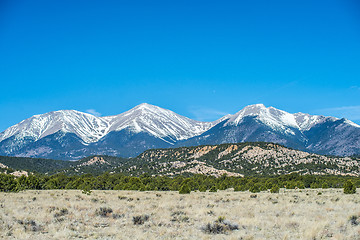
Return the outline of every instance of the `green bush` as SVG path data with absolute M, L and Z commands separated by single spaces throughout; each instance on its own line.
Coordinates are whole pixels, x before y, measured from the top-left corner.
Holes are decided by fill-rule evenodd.
M 216 186 L 212 186 L 209 191 L 210 192 L 217 192 L 217 190 Z
M 321 187 L 320 183 L 315 182 L 311 184 L 310 187 L 310 188 L 314 189 L 318 188 L 322 188 Z
M 272 180 L 268 179 L 270 180 L 267 180 L 265 184 L 266 188 L 266 189 L 270 189 L 275 185 Z
M 82 190 L 82 194 L 90 195 L 92 193 L 91 188 L 91 186 L 89 185 L 85 185 L 81 187 Z
M 347 180 L 347 181 L 344 185 L 344 193 L 347 194 L 352 194 L 356 193 L 356 188 L 354 184 L 349 180 Z
M 237 185 L 234 187 L 234 191 L 245 191 L 243 189 L 245 188 L 241 185 Z
M 280 188 L 279 187 L 278 185 L 273 185 L 271 189 L 270 190 L 271 193 L 279 193 Z
M 201 185 L 199 188 L 199 191 L 202 192 L 206 192 L 207 188 L 205 185 Z
M 298 189 L 305 189 L 305 186 L 303 182 L 299 181 L 297 181 L 295 185 Z
M 260 191 L 260 187 L 261 187 L 259 183 L 255 183 L 254 185 L 250 187 L 249 191 L 253 193 L 261 192 Z
M 292 181 L 288 181 L 287 183 L 286 181 L 286 189 L 295 189 L 296 185 L 296 183 Z
M 186 183 L 184 184 L 180 187 L 179 194 L 190 194 L 191 191 L 189 185 Z

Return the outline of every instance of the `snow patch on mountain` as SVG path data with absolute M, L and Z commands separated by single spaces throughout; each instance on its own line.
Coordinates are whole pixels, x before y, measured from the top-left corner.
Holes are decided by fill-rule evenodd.
M 109 131 L 120 131 L 124 129 L 128 129 L 136 133 L 141 132 L 145 132 L 162 139 L 167 137 L 173 139 L 173 141 L 187 139 L 191 137 L 199 135 L 212 127 L 215 123 L 207 122 L 202 122 L 193 120 L 175 113 L 169 110 L 145 103 L 143 103 L 133 108 L 126 112 L 113 117 L 109 122 L 111 126 Z
M 357 124 L 347 119 L 346 118 L 345 123 L 346 123 L 354 127 L 360 128 L 360 125 Z
M 317 124 L 322 122 L 326 119 L 325 118 L 324 116 L 315 115 L 311 115 L 304 113 L 295 113 L 294 116 L 297 123 L 299 127 L 302 131 L 305 131 L 310 129 Z
M 228 121 L 224 125 L 234 125 L 236 126 L 240 124 L 245 117 L 250 116 L 254 116 L 258 120 L 271 127 L 272 129 L 284 132 L 290 134 L 294 135 L 295 133 L 290 128 L 299 128 L 294 116 L 294 115 L 278 109 L 271 107 L 266 108 L 263 104 L 257 104 L 253 105 L 249 105 L 230 117 Z
M 74 133 L 86 143 L 96 142 L 101 138 L 108 133 L 109 127 L 108 122 L 90 114 L 80 112 L 73 110 L 62 110 L 58 111 L 55 111 L 39 115 L 35 115 L 5 130 L 0 136 L 0 142 L 10 137 L 15 136 L 15 139 L 30 138 L 36 141 L 47 136 L 55 133 L 59 131 L 66 133 Z

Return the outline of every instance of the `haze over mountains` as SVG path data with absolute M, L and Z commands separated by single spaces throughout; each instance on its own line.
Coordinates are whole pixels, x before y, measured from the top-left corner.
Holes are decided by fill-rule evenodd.
M 190 119 L 165 109 L 149 104 L 143 103 L 121 114 L 113 116 L 99 117 L 73 110 L 61 110 L 33 116 L 7 129 L 0 134 L 0 155 L 30 157 L 36 157 L 71 160 L 78 159 L 91 155 L 106 155 L 126 157 L 133 157 L 150 148 L 167 148 L 171 147 L 243 142 L 273 142 L 297 149 L 322 154 L 345 156 L 360 154 L 360 126 L 348 120 L 302 113 L 291 114 L 275 108 L 257 104 L 248 106 L 233 115 L 228 115 L 213 122 L 202 122 Z

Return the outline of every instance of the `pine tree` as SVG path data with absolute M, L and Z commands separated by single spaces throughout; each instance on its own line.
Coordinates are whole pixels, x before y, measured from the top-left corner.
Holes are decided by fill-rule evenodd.
M 217 189 L 215 185 L 214 185 L 210 188 L 209 192 L 217 192 Z
M 270 190 L 271 193 L 279 193 L 280 188 L 279 187 L 278 185 L 273 185 L 271 189 Z
M 260 183 L 255 183 L 254 185 L 250 187 L 249 191 L 253 193 L 261 192 L 260 191 L 260 186 L 261 188 Z
M 180 187 L 179 194 L 190 194 L 191 191 L 189 185 L 186 183 L 184 184 Z
M 344 184 L 344 193 L 347 194 L 352 194 L 356 193 L 356 188 L 354 184 L 349 180 Z

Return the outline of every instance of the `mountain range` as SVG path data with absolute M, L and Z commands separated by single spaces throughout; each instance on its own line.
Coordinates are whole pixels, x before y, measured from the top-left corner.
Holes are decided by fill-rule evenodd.
M 213 122 L 204 122 L 193 120 L 175 113 L 169 110 L 145 103 L 143 103 L 119 115 L 99 117 L 73 110 L 61 110 L 33 116 L 24 120 L 0 133 L 0 155 L 24 157 L 34 157 L 69 160 L 80 159 L 92 155 L 105 155 L 125 157 L 134 157 L 148 149 L 229 143 L 252 142 L 272 142 L 304 151 L 327 155 L 348 156 L 360 154 L 360 126 L 346 119 L 301 113 L 292 114 L 272 107 L 266 107 L 262 104 L 249 105 L 233 115 L 227 115 Z

